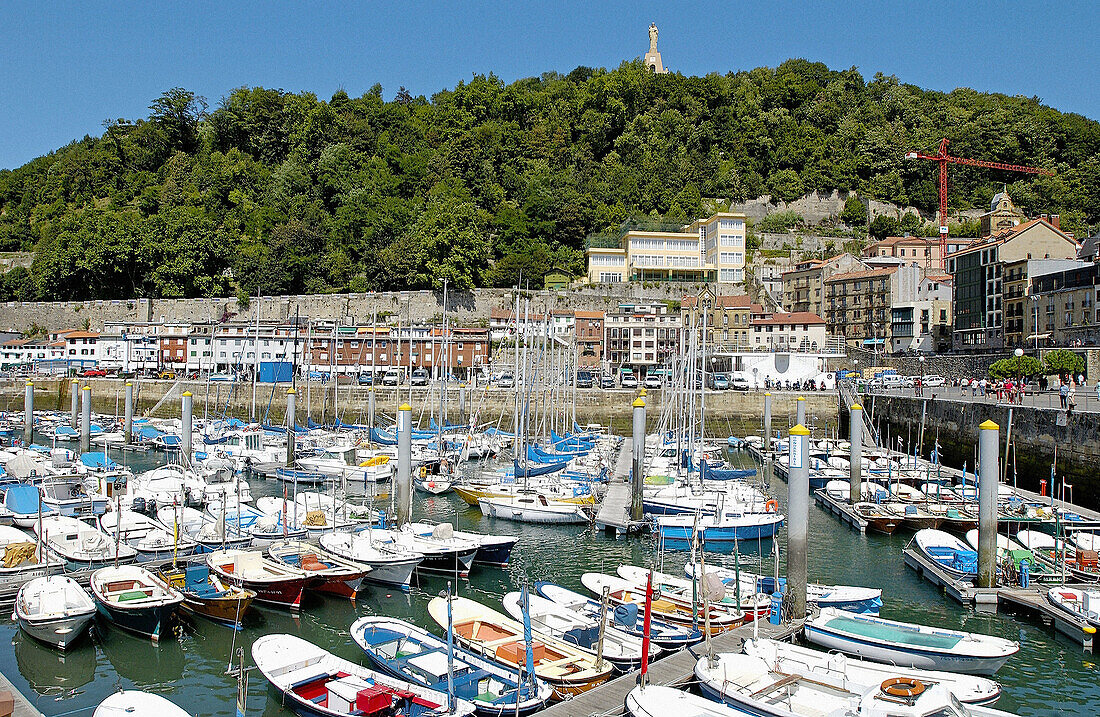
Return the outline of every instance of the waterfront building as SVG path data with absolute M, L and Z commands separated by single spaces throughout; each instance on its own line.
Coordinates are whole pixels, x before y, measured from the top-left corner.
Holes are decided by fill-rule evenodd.
M 824 280 L 825 308 L 824 315 L 828 333 L 844 337 L 849 346 L 885 349 L 888 341 L 891 298 L 891 280 L 901 267 L 890 267 L 837 273 Z
M 579 368 L 592 370 L 600 368 L 604 352 L 605 314 L 601 311 L 579 311 L 574 311 L 574 324 Z
M 914 266 L 902 267 L 892 276 L 890 318 L 890 337 L 889 350 L 893 353 L 907 353 L 911 352 L 936 353 L 950 349 L 951 341 L 951 308 L 952 300 L 951 277 L 941 272 L 936 263 L 930 272 Z
M 645 375 L 649 370 L 662 366 L 674 355 L 680 352 L 682 323 L 679 312 L 670 312 L 666 304 L 659 302 L 646 304 L 621 304 L 605 314 L 604 359 L 612 369 L 631 368 L 640 377 Z
M 1032 273 L 1029 283 L 1029 293 L 1022 303 L 1019 319 L 1022 326 L 1016 346 L 1027 349 L 1055 346 L 1068 347 L 1100 345 L 1100 265 L 1090 262 L 1062 262 L 1064 267 Z
M 990 210 L 980 216 L 980 238 L 988 237 L 993 234 L 1016 227 L 1025 222 L 1026 218 L 1025 214 L 1016 207 L 1005 190 L 996 194 L 991 201 Z M 1054 215 L 1052 224 L 1058 228 L 1058 215 Z
M 824 259 L 812 259 L 801 262 L 792 269 L 782 274 L 782 298 L 783 306 L 787 311 L 812 313 L 824 317 L 824 281 L 835 274 L 855 272 L 868 269 L 867 265 L 851 253 L 846 252 Z
M 979 239 L 957 252 L 947 255 L 946 268 L 953 278 L 953 347 L 957 350 L 1003 350 L 1006 346 L 1004 307 L 1004 283 L 1005 266 L 1031 259 L 1074 259 L 1078 249 L 1074 239 L 1042 216 Z M 1026 282 L 1026 276 L 1015 276 L 1014 282 Z
M 827 337 L 826 322 L 821 316 L 807 312 L 783 312 L 753 319 L 751 328 L 752 334 L 752 350 L 804 352 L 816 353 L 825 349 Z
M 938 270 L 943 266 L 939 238 L 907 236 L 905 237 L 892 237 L 870 244 L 863 252 L 864 259 L 881 258 L 894 258 L 903 263 L 915 264 L 929 271 Z M 973 239 L 955 238 L 948 237 L 945 243 L 947 254 L 952 253 L 966 247 Z
M 749 296 L 743 295 L 704 296 L 702 302 L 698 296 L 685 296 L 680 303 L 681 322 L 686 333 L 705 325 L 707 344 L 716 350 L 739 351 L 754 350 L 751 335 L 753 319 L 768 317 L 772 314 L 760 304 L 752 302 Z
M 618 237 L 590 237 L 586 251 L 587 276 L 589 283 L 620 283 L 628 281 L 668 281 L 715 282 L 722 284 L 743 284 L 745 276 L 746 216 L 738 213 L 721 212 L 684 226 L 648 230 L 624 228 Z

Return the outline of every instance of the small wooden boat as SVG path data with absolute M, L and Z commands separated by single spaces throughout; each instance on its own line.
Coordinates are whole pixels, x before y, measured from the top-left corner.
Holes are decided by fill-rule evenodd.
M 852 612 L 872 614 L 878 614 L 882 604 L 882 590 L 855 586 L 835 585 L 824 585 L 809 583 L 807 587 L 807 601 L 820 607 L 833 607 Z M 741 593 L 748 594 L 758 592 L 770 595 L 778 590 L 785 590 L 786 578 L 779 578 L 778 583 L 774 577 L 739 570 Z M 727 568 L 712 567 L 708 566 L 705 572 L 717 575 L 727 587 L 727 593 L 731 592 L 737 582 L 738 572 Z M 689 561 L 685 566 L 685 572 L 690 579 L 697 568 L 695 563 Z
M 260 551 L 234 550 L 221 550 L 206 555 L 206 561 L 211 570 L 225 583 L 250 590 L 256 593 L 255 601 L 287 608 L 293 611 L 299 610 L 305 588 L 311 579 L 304 571 L 267 558 Z
M 939 715 L 1006 716 L 1010 714 L 992 708 L 961 704 L 945 685 L 898 674 L 871 686 L 851 682 L 844 675 L 834 676 L 826 673 L 810 672 L 803 667 L 786 670 L 759 657 L 741 654 L 724 653 L 713 658 L 703 657 L 696 664 L 695 675 L 703 695 L 733 708 L 737 714 L 751 714 L 757 717 L 818 717 L 824 715 L 859 715 L 863 717 L 921 717 Z
M 190 714 L 166 698 L 150 693 L 138 690 L 125 690 L 114 693 L 105 699 L 98 705 L 93 713 L 92 717 L 190 717 Z
M 329 717 L 423 717 L 429 715 L 454 715 L 464 717 L 474 712 L 474 705 L 465 700 L 456 699 L 453 712 L 448 709 L 448 695 L 410 682 L 393 678 L 338 657 L 303 639 L 287 634 L 270 634 L 259 637 L 252 645 L 252 655 L 258 669 L 287 702 L 299 713 Z
M 1028 565 L 1029 580 L 1048 581 L 1057 580 L 1058 576 L 1049 564 L 1040 560 L 1029 550 L 1009 536 L 997 534 L 997 559 L 998 565 L 1003 571 L 1012 570 L 1018 575 L 1022 572 L 1024 563 Z M 976 552 L 978 548 L 979 532 L 976 528 L 967 532 L 965 536 L 966 541 Z
M 296 540 L 274 542 L 268 549 L 268 554 L 272 559 L 303 571 L 313 578 L 308 588 L 316 591 L 354 599 L 361 588 L 365 578 L 371 570 L 370 566 L 345 559 L 307 542 Z
M 552 601 L 560 607 L 590 620 L 598 621 L 602 611 L 601 603 L 588 597 L 549 582 L 538 582 L 533 587 L 536 594 Z M 665 650 L 673 651 L 703 641 L 703 633 L 689 625 L 675 624 L 651 615 L 650 624 L 650 637 L 653 644 Z M 607 624 L 639 639 L 643 636 L 643 622 L 639 617 L 639 609 L 635 604 L 620 605 L 609 608 Z
M 996 637 L 907 623 L 898 622 L 826 608 L 816 617 L 806 621 L 804 631 L 807 640 L 824 647 L 899 666 L 975 674 L 994 674 L 1019 648 L 1018 643 Z
M 582 505 L 551 500 L 542 494 L 522 495 L 499 498 L 480 498 L 478 504 L 482 513 L 488 517 L 506 519 L 521 522 L 547 524 L 584 524 L 589 522 L 589 516 Z
M 912 541 L 921 553 L 941 567 L 950 576 L 959 580 L 975 580 L 977 573 L 977 552 L 957 537 L 943 531 L 932 529 L 924 529 L 916 533 Z
M 1100 628 L 1100 590 L 1085 590 L 1061 586 L 1052 588 L 1047 593 L 1047 599 L 1051 604 L 1081 621 L 1085 622 L 1094 628 Z
M 644 611 L 646 590 L 644 586 L 639 587 L 632 582 L 615 576 L 597 573 L 585 573 L 581 579 L 582 584 L 595 595 L 602 595 L 604 587 L 609 588 L 609 599 L 616 605 L 635 605 L 640 611 Z M 655 593 L 650 605 L 653 615 L 673 623 L 683 625 L 697 625 L 701 629 L 705 629 L 706 616 L 700 607 L 693 608 L 690 599 L 686 601 L 675 596 Z M 745 623 L 745 614 L 739 611 L 733 612 L 712 605 L 710 609 L 710 634 L 714 635 L 737 627 Z
M 599 620 L 578 615 L 537 594 L 529 595 L 529 613 L 534 639 L 542 639 L 546 636 L 577 646 L 594 654 L 599 654 L 600 629 Z M 605 624 L 603 638 L 602 657 L 613 664 L 616 670 L 624 674 L 641 666 L 642 652 L 642 640 Z M 503 596 L 502 603 L 506 611 L 514 620 L 522 622 L 521 592 L 513 591 Z M 650 652 L 651 658 L 661 652 L 660 647 L 653 647 Z
M 140 635 L 151 637 L 153 641 L 159 641 L 160 637 L 169 631 L 174 623 L 176 612 L 183 599 L 183 595 L 145 568 L 135 565 L 118 566 L 99 569 L 91 576 L 91 588 L 99 610 L 108 620 L 122 628 Z
M 13 616 L 22 630 L 35 639 L 63 650 L 82 635 L 96 615 L 96 603 L 87 592 L 74 580 L 66 576 L 53 575 L 33 579 L 21 587 L 16 598 Z
M 448 669 L 447 642 L 424 629 L 404 621 L 382 616 L 366 616 L 352 623 L 350 634 L 376 668 L 401 679 L 409 679 L 431 689 L 446 693 Z M 451 668 L 455 697 L 472 702 L 478 714 L 496 717 L 530 714 L 543 708 L 553 696 L 553 690 L 545 681 L 520 679 L 518 668 L 453 645 L 452 649 L 454 656 Z
M 711 605 L 718 608 L 745 612 L 748 619 L 763 618 L 770 614 L 771 598 L 755 589 L 742 591 L 739 604 L 736 590 L 725 585 L 717 574 L 707 579 L 717 581 L 721 584 L 715 592 L 723 597 L 711 600 Z M 698 592 L 699 585 L 693 588 L 691 580 L 661 572 L 652 571 L 654 592 L 662 597 L 671 597 L 691 603 L 694 588 Z M 617 569 L 618 576 L 638 587 L 645 589 L 650 571 L 640 567 L 628 565 L 620 565 Z M 702 598 L 701 592 L 696 600 L 701 604 Z
M 423 560 L 417 565 L 417 570 L 467 577 L 478 549 L 477 543 L 454 537 L 451 523 L 443 523 L 435 526 L 430 534 L 426 535 L 405 527 L 396 530 L 370 529 L 371 539 L 382 546 L 392 545 L 403 551 L 418 553 L 423 556 Z
M 454 635 L 459 644 L 474 652 L 517 667 L 525 664 L 526 650 L 523 625 L 480 603 L 464 598 L 453 598 L 451 602 Z M 611 673 L 612 665 L 608 662 L 601 668 L 596 665 L 596 658 L 592 653 L 558 640 L 546 637 L 532 642 L 531 649 L 536 677 L 544 680 L 553 687 L 558 697 L 563 699 L 586 691 L 606 681 Z M 428 610 L 433 620 L 445 628 L 448 623 L 447 599 L 438 597 L 429 602 Z
M 322 548 L 333 554 L 348 560 L 367 565 L 372 569 L 366 574 L 366 580 L 373 583 L 398 587 L 409 592 L 411 579 L 415 569 L 424 558 L 423 554 L 392 545 L 374 541 L 369 529 L 358 533 L 339 531 L 322 535 L 319 541 Z
M 1075 581 L 1096 582 L 1100 581 L 1100 568 L 1090 561 L 1084 552 L 1079 560 L 1076 547 L 1071 541 L 1056 538 L 1048 534 L 1036 531 L 1022 530 L 1017 533 L 1016 538 L 1018 542 L 1027 548 L 1039 559 L 1047 563 L 1055 573 L 1061 574 L 1063 571 Z
M 867 522 L 867 530 L 889 535 L 894 533 L 901 524 L 900 518 L 896 513 L 889 511 L 874 503 L 866 502 L 859 502 L 852 506 L 853 512 L 861 519 Z
M 768 664 L 790 674 L 801 672 L 808 675 L 820 675 L 868 690 L 893 677 L 901 677 L 917 679 L 926 684 L 935 683 L 943 684 L 961 701 L 968 704 L 991 705 L 1001 696 L 1001 687 L 996 681 L 982 677 L 937 671 L 902 668 L 849 656 L 839 653 L 827 653 L 793 644 L 774 640 L 754 638 L 745 641 L 741 649 L 746 654 L 764 659 Z
M 138 554 L 136 550 L 125 544 L 116 544 L 112 538 L 97 528 L 80 520 L 66 516 L 51 516 L 35 523 L 33 527 L 40 540 L 44 540 L 46 549 L 62 559 L 70 570 L 86 568 L 98 568 L 118 562 L 132 562 Z
M 211 572 L 206 562 L 189 562 L 177 567 L 168 566 L 160 572 L 161 578 L 184 595 L 184 600 L 180 607 L 186 611 L 220 623 L 239 628 L 242 626 L 242 621 L 256 595 L 253 591 L 227 584 Z

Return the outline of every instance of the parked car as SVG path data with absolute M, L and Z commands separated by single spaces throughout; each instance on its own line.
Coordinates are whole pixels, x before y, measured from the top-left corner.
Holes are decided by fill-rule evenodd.
M 496 379 L 495 384 L 497 387 L 510 389 L 515 387 L 515 381 L 514 376 L 510 373 L 503 373 Z
M 742 373 L 735 372 L 729 376 L 729 388 L 736 390 L 741 390 L 746 391 L 750 390 L 751 386 L 750 382 L 747 376 Z
M 79 375 L 82 377 L 106 377 L 107 373 L 105 370 L 101 369 L 94 368 L 90 368 L 82 371 Z
M 392 368 L 387 370 L 383 376 L 382 381 L 382 386 L 397 386 L 401 383 L 402 375 L 399 369 Z
M 576 388 L 592 388 L 594 383 L 593 375 L 591 371 L 581 370 L 576 373 Z
M 944 386 L 946 382 L 943 376 L 932 374 L 930 375 L 925 375 L 922 380 L 925 387 L 940 387 Z
M 605 374 L 606 375 L 601 375 L 599 384 L 601 389 L 613 389 L 615 386 L 615 382 L 613 377 Z
M 427 386 L 430 381 L 430 373 L 425 369 L 421 368 L 413 371 L 413 372 L 410 378 L 410 385 L 415 386 Z
M 620 387 L 633 389 L 638 387 L 638 381 L 633 373 L 625 373 L 620 376 Z
M 366 385 L 368 386 L 373 385 L 377 382 L 377 378 L 376 374 L 370 371 L 359 373 L 358 380 L 359 385 Z
M 711 374 L 711 388 L 717 390 L 728 390 L 730 387 L 729 382 L 725 374 L 719 373 Z
M 650 374 L 644 378 L 644 387 L 648 389 L 658 389 L 662 388 L 662 381 L 660 375 Z
M 160 372 L 156 377 L 163 380 L 171 380 L 176 378 L 175 372 L 170 370 L 165 370 Z

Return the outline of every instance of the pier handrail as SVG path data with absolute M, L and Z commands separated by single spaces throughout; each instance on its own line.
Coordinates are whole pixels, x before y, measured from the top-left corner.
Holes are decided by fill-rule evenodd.
M 844 379 L 837 382 L 840 399 L 846 404 L 841 408 L 849 408 L 853 405 L 859 403 L 860 398 L 852 382 L 848 380 Z M 864 411 L 863 418 L 864 438 L 864 445 L 879 447 L 879 438 L 870 422 L 868 413 Z

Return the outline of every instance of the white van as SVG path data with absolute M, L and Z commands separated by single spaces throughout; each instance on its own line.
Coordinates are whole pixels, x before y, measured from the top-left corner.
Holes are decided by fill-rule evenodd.
M 912 379 L 896 374 L 885 374 L 882 378 L 882 384 L 885 389 L 896 389 L 906 387 Z

